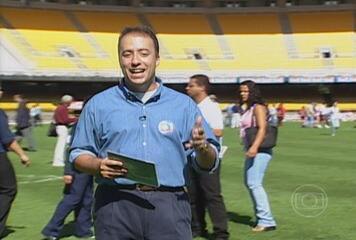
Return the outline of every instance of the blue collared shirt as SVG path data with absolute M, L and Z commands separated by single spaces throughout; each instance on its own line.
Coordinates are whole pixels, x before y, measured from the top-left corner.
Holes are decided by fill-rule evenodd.
M 161 81 L 156 79 L 160 86 L 152 97 L 145 104 L 140 101 L 121 84 L 108 89 L 92 97 L 85 106 L 79 120 L 71 147 L 70 159 L 72 163 L 80 154 L 91 154 L 100 158 L 107 158 L 107 151 L 112 151 L 150 162 L 155 163 L 159 184 L 167 186 L 183 186 L 187 184 L 186 170 L 187 166 L 187 159 L 193 151 L 184 149 L 183 143 L 191 140 L 191 133 L 197 117 L 202 115 L 196 104 L 187 96 L 162 85 Z M 203 125 L 208 141 L 219 149 L 219 145 L 204 119 Z M 116 178 L 116 182 L 122 184 L 131 184 L 133 181 L 123 178 Z M 217 157 L 213 168 L 209 171 L 214 171 L 220 162 Z M 100 184 L 109 180 L 98 179 Z

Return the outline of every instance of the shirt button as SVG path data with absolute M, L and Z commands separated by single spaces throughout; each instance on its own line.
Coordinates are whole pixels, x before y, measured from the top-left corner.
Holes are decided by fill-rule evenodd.
M 141 143 L 144 145 L 142 146 L 146 146 L 147 143 L 145 142 Z

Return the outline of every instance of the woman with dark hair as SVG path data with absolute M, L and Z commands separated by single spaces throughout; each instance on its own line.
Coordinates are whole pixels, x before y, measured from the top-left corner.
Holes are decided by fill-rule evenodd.
M 272 215 L 267 195 L 263 186 L 263 179 L 269 163 L 272 158 L 272 149 L 261 149 L 260 146 L 265 136 L 267 127 L 267 109 L 258 87 L 253 81 L 248 80 L 241 83 L 240 88 L 239 101 L 242 108 L 240 135 L 243 140 L 246 158 L 245 161 L 245 184 L 249 191 L 254 204 L 256 219 L 256 226 L 251 230 L 255 232 L 262 232 L 276 229 L 276 223 Z M 245 136 L 246 134 L 246 129 L 253 126 L 259 127 L 256 137 L 251 146 L 248 146 Z

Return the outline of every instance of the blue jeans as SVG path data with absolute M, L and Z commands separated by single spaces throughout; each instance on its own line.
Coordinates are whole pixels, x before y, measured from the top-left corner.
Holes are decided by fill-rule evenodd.
M 257 154 L 254 158 L 246 158 L 245 163 L 245 184 L 249 191 L 254 204 L 257 225 L 268 227 L 266 226 L 276 226 L 276 223 L 272 215 L 268 199 L 268 197 L 262 184 L 265 172 L 269 163 L 273 156 L 269 153 L 262 152 Z

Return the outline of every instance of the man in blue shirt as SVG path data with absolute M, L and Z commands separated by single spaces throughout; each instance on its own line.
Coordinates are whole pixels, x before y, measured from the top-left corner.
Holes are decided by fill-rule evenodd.
M 124 29 L 121 33 L 118 46 L 120 66 L 124 77 L 117 86 L 108 89 L 92 97 L 85 107 L 80 117 L 71 148 L 71 160 L 79 170 L 93 174 L 97 176 L 98 185 L 95 196 L 95 234 L 97 240 L 153 239 L 168 240 L 180 239 L 184 240 L 192 238 L 190 225 L 191 217 L 190 206 L 185 187 L 187 183 L 187 158 L 191 158 L 195 169 L 202 171 L 213 172 L 217 167 L 219 163 L 217 151 L 220 147 L 211 130 L 203 118 L 196 104 L 187 96 L 165 87 L 155 75 L 156 68 L 159 64 L 159 45 L 156 35 L 147 27 L 133 27 Z M 127 171 L 122 161 L 112 160 L 107 157 L 108 150 L 155 163 L 159 184 L 157 188 L 139 184 L 125 178 Z
M 10 150 L 14 151 L 20 158 L 22 164 L 26 166 L 30 166 L 30 161 L 29 157 L 25 154 L 23 150 L 17 142 L 9 127 L 8 123 L 8 119 L 4 111 L 0 109 L 0 239 L 6 236 L 5 226 L 7 218 L 9 214 L 12 203 L 14 201 L 17 191 L 17 187 L 16 178 L 15 174 L 14 169 L 7 155 L 7 151 Z M 0 99 L 3 93 L 0 87 Z

